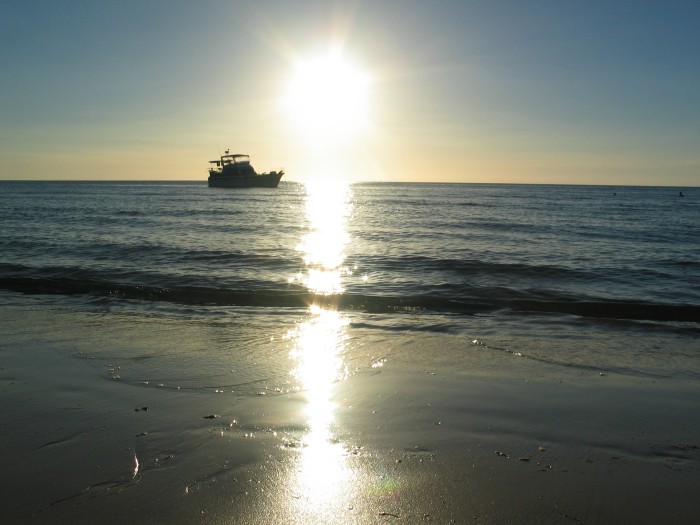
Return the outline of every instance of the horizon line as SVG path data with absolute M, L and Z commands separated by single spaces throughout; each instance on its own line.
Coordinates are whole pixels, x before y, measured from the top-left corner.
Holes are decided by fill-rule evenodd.
M 350 185 L 359 184 L 442 184 L 457 185 L 461 184 L 476 185 L 544 186 L 601 187 L 634 187 L 657 188 L 700 188 L 700 184 L 696 185 L 683 185 L 633 184 L 596 184 L 557 182 L 480 182 L 458 181 L 412 181 L 390 180 L 360 180 L 351 182 Z M 191 183 L 206 184 L 208 180 L 196 179 L 6 179 L 0 178 L 0 182 L 21 183 L 120 183 Z M 312 180 L 285 180 L 280 183 L 290 183 L 303 184 Z

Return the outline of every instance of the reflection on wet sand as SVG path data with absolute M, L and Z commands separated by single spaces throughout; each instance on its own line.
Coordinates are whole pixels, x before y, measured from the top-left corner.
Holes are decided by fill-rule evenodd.
M 342 277 L 350 273 L 344 265 L 344 249 L 349 240 L 346 230 L 346 221 L 350 214 L 350 189 L 347 184 L 329 183 L 307 185 L 306 218 L 308 222 L 308 231 L 299 244 L 306 266 L 306 274 L 302 276 L 302 283 L 320 299 L 309 307 L 309 319 L 300 325 L 293 335 L 295 340 L 291 356 L 296 366 L 292 373 L 301 386 L 306 399 L 305 416 L 308 430 L 303 439 L 304 445 L 290 484 L 295 487 L 295 504 L 301 513 L 336 506 L 353 482 L 353 473 L 348 465 L 345 447 L 333 433 L 336 405 L 334 399 L 335 384 L 346 377 L 348 372 L 343 356 L 348 320 L 332 307 L 333 297 L 343 292 Z
M 308 431 L 303 439 L 304 444 L 296 471 L 296 492 L 301 496 L 298 503 L 317 507 L 332 504 L 339 497 L 344 485 L 351 481 L 352 475 L 346 463 L 344 446 L 333 436 L 333 427 L 336 405 L 333 399 L 335 384 L 346 376 L 347 371 L 341 355 L 346 321 L 336 312 L 312 307 L 312 318 L 301 327 L 296 346 L 291 354 L 299 365 L 293 372 L 304 390 L 306 401 L 305 413 Z

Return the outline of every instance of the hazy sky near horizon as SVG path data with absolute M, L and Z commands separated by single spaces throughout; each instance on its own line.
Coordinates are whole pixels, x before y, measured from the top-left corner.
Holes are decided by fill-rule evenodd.
M 285 167 L 289 181 L 321 177 L 357 180 L 665 185 L 700 186 L 700 1 L 657 2 L 576 0 L 524 1 L 308 1 L 278 0 L 171 2 L 115 0 L 65 2 L 6 0 L 0 4 L 0 179 L 206 179 L 206 164 L 226 148 L 250 154 L 257 170 Z M 343 129 L 311 133 L 307 121 L 289 114 L 290 85 L 299 77 L 300 65 L 328 55 L 330 49 L 345 69 L 363 74 L 367 97 L 358 102 L 355 88 L 341 90 L 320 109 L 310 106 L 325 95 L 308 82 L 302 86 L 314 96 L 296 106 L 327 120 L 340 119 Z M 350 114 L 362 117 L 362 126 L 344 125 Z

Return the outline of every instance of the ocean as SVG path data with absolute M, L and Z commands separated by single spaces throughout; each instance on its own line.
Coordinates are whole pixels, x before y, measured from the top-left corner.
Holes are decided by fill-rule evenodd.
M 51 303 L 94 312 L 106 311 L 217 323 L 244 312 L 273 326 L 283 317 L 306 317 L 310 307 L 333 310 L 343 316 L 351 331 L 447 333 L 481 345 L 563 364 L 639 373 L 700 378 L 695 340 L 700 333 L 700 203 L 697 191 L 658 187 L 366 183 L 360 184 L 283 182 L 279 188 L 236 191 L 209 188 L 201 183 L 145 182 L 4 182 L 0 184 L 0 285 L 5 302 L 33 296 L 49 297 Z M 573 337 L 578 343 L 562 352 L 561 341 Z M 637 342 L 632 346 L 623 344 L 632 335 Z
M 198 182 L 0 182 L 0 458 L 5 473 L 0 482 L 2 518 L 13 523 L 381 523 L 386 522 L 487 523 L 691 523 L 700 510 L 694 492 L 700 471 L 698 400 L 700 379 L 700 193 L 696 188 L 368 183 L 283 183 L 276 189 L 219 190 Z

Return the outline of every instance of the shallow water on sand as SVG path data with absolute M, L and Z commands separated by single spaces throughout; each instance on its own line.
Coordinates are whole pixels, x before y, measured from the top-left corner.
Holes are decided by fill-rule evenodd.
M 20 305 L 14 296 L 2 305 L 1 391 L 4 510 L 9 520 L 53 523 L 100 519 L 108 524 L 128 520 L 178 523 L 239 521 L 249 523 L 364 523 L 397 518 L 411 522 L 480 520 L 529 523 L 578 521 L 608 523 L 631 520 L 650 524 L 671 512 L 682 521 L 698 511 L 691 493 L 700 470 L 696 403 L 699 387 L 696 379 L 555 363 L 444 332 L 384 331 L 298 310 L 261 323 L 257 310 L 239 311 L 231 322 L 178 319 L 163 315 L 131 317 L 121 312 L 80 311 L 43 295 L 24 299 Z M 529 339 L 511 332 L 512 344 Z

